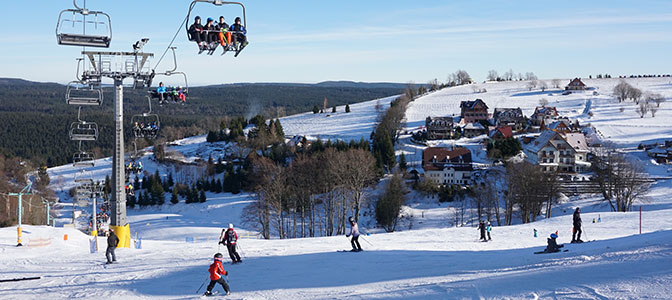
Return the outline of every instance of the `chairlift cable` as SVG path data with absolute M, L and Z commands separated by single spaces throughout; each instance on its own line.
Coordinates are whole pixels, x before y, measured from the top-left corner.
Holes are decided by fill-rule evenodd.
M 159 65 L 166 54 L 170 49 L 175 40 L 180 32 L 182 28 L 182 26 L 184 26 L 188 20 L 188 17 L 190 16 L 187 15 L 184 20 L 180 25 L 178 29 L 168 46 L 163 53 L 153 69 L 154 70 L 156 69 L 158 65 Z

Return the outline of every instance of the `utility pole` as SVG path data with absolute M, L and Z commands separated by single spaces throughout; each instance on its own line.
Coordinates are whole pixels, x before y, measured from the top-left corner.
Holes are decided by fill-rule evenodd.
M 18 196 L 18 213 L 17 240 L 17 247 L 22 246 L 22 227 L 21 229 L 22 223 L 22 211 L 23 213 L 22 204 L 22 196 L 25 195 L 31 195 L 32 181 L 29 181 L 27 185 L 18 193 L 8 193 L 9 196 Z

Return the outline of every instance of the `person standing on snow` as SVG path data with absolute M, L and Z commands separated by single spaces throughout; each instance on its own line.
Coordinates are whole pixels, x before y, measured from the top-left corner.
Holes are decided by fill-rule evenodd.
M 487 241 L 486 236 L 486 229 L 485 222 L 481 220 L 480 222 L 479 220 L 479 224 L 477 229 L 480 230 L 480 240 L 483 241 Z
M 490 233 L 492 229 L 491 223 L 488 220 L 486 228 L 488 240 L 489 242 L 491 239 L 491 235 Z
M 205 296 L 209 296 L 213 295 L 212 290 L 217 283 L 220 283 L 228 296 L 230 292 L 229 286 L 225 279 L 221 275 L 228 276 L 228 273 L 225 269 L 224 271 L 222 263 L 223 255 L 220 253 L 216 253 L 214 256 L 214 262 L 209 266 L 210 280 L 211 280 L 204 294 Z
M 581 229 L 582 223 L 580 215 L 580 209 L 578 206 L 573 214 L 573 234 L 571 243 L 579 243 L 584 242 L 580 239 L 582 231 Z
M 113 229 L 111 227 L 108 232 L 107 244 L 106 255 L 107 260 L 107 264 L 111 264 L 116 261 L 116 259 L 115 250 L 119 243 L 119 239 L 118 238 L 115 234 Z
M 349 221 L 351 226 L 351 232 L 345 236 L 348 237 L 352 236 L 351 243 L 352 247 L 352 251 L 357 252 L 362 251 L 361 245 L 358 241 L 360 234 L 358 227 L 358 225 L 355 221 L 353 217 L 349 217 Z
M 238 237 L 233 227 L 233 224 L 229 224 L 229 228 L 226 230 L 222 230 L 222 233 L 220 237 L 220 244 L 223 244 L 227 246 L 227 249 L 233 264 L 242 262 L 240 257 L 236 250 L 236 245 Z

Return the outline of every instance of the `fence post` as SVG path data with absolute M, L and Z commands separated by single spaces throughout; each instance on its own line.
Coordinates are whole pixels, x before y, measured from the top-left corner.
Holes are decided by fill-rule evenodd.
M 639 217 L 639 234 L 643 233 L 642 232 L 642 206 L 640 206 L 639 212 L 640 210 Z

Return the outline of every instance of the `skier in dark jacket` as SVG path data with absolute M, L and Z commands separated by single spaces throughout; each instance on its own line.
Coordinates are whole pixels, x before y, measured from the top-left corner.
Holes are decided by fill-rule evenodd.
M 107 260 L 107 264 L 112 264 L 110 263 L 116 262 L 115 250 L 119 243 L 119 239 L 118 238 L 115 234 L 113 229 L 110 229 L 108 233 L 107 244 L 106 256 Z
M 581 229 L 582 223 L 580 215 L 580 209 L 578 206 L 573 214 L 573 232 L 572 239 L 571 243 L 579 243 L 584 242 L 580 239 L 582 231 Z
M 218 41 L 218 30 L 216 26 L 214 25 L 214 21 L 212 18 L 208 18 L 205 27 L 204 25 L 204 29 L 206 33 L 206 46 L 208 47 L 212 47 L 217 45 L 210 46 L 213 42 Z
M 353 217 L 349 217 L 349 221 L 351 226 L 351 232 L 345 236 L 348 237 L 352 236 L 351 243 L 352 247 L 351 251 L 356 252 L 362 251 L 361 245 L 358 241 L 358 239 L 360 235 L 360 233 L 358 229 L 358 225 L 355 221 Z
M 483 241 L 487 241 L 486 236 L 486 228 L 485 223 L 484 221 L 480 221 L 477 229 L 480 230 L 480 240 Z
M 558 245 L 556 240 L 558 236 L 554 233 L 553 233 L 549 236 L 551 237 L 547 239 L 547 248 L 543 251 L 546 252 L 551 253 L 560 251 L 560 247 L 561 248 L 565 247 L 562 244 Z
M 201 24 L 201 20 L 200 16 L 196 16 L 194 22 L 189 28 L 188 32 L 190 37 L 190 41 L 196 41 L 200 49 L 204 48 L 206 38 L 203 25 Z
M 241 23 L 241 19 L 240 17 L 236 17 L 235 22 L 229 29 L 233 34 L 232 33 L 233 39 L 233 43 L 239 43 L 241 44 L 240 48 L 241 48 L 245 47 L 248 43 L 246 37 L 246 33 L 247 33 L 246 29 Z
M 226 230 L 222 230 L 222 233 L 220 237 L 220 244 L 223 244 L 227 246 L 227 249 L 233 264 L 242 262 L 240 255 L 236 252 L 236 247 L 238 236 L 233 227 L 233 224 L 229 224 L 229 228 Z
M 230 289 L 228 284 L 222 275 L 228 276 L 228 272 L 224 269 L 222 265 L 222 261 L 223 255 L 220 253 L 216 253 L 214 256 L 214 262 L 210 265 L 209 270 L 211 280 L 204 295 L 207 296 L 212 296 L 212 290 L 217 283 L 220 283 L 227 295 L 231 294 L 230 293 Z

